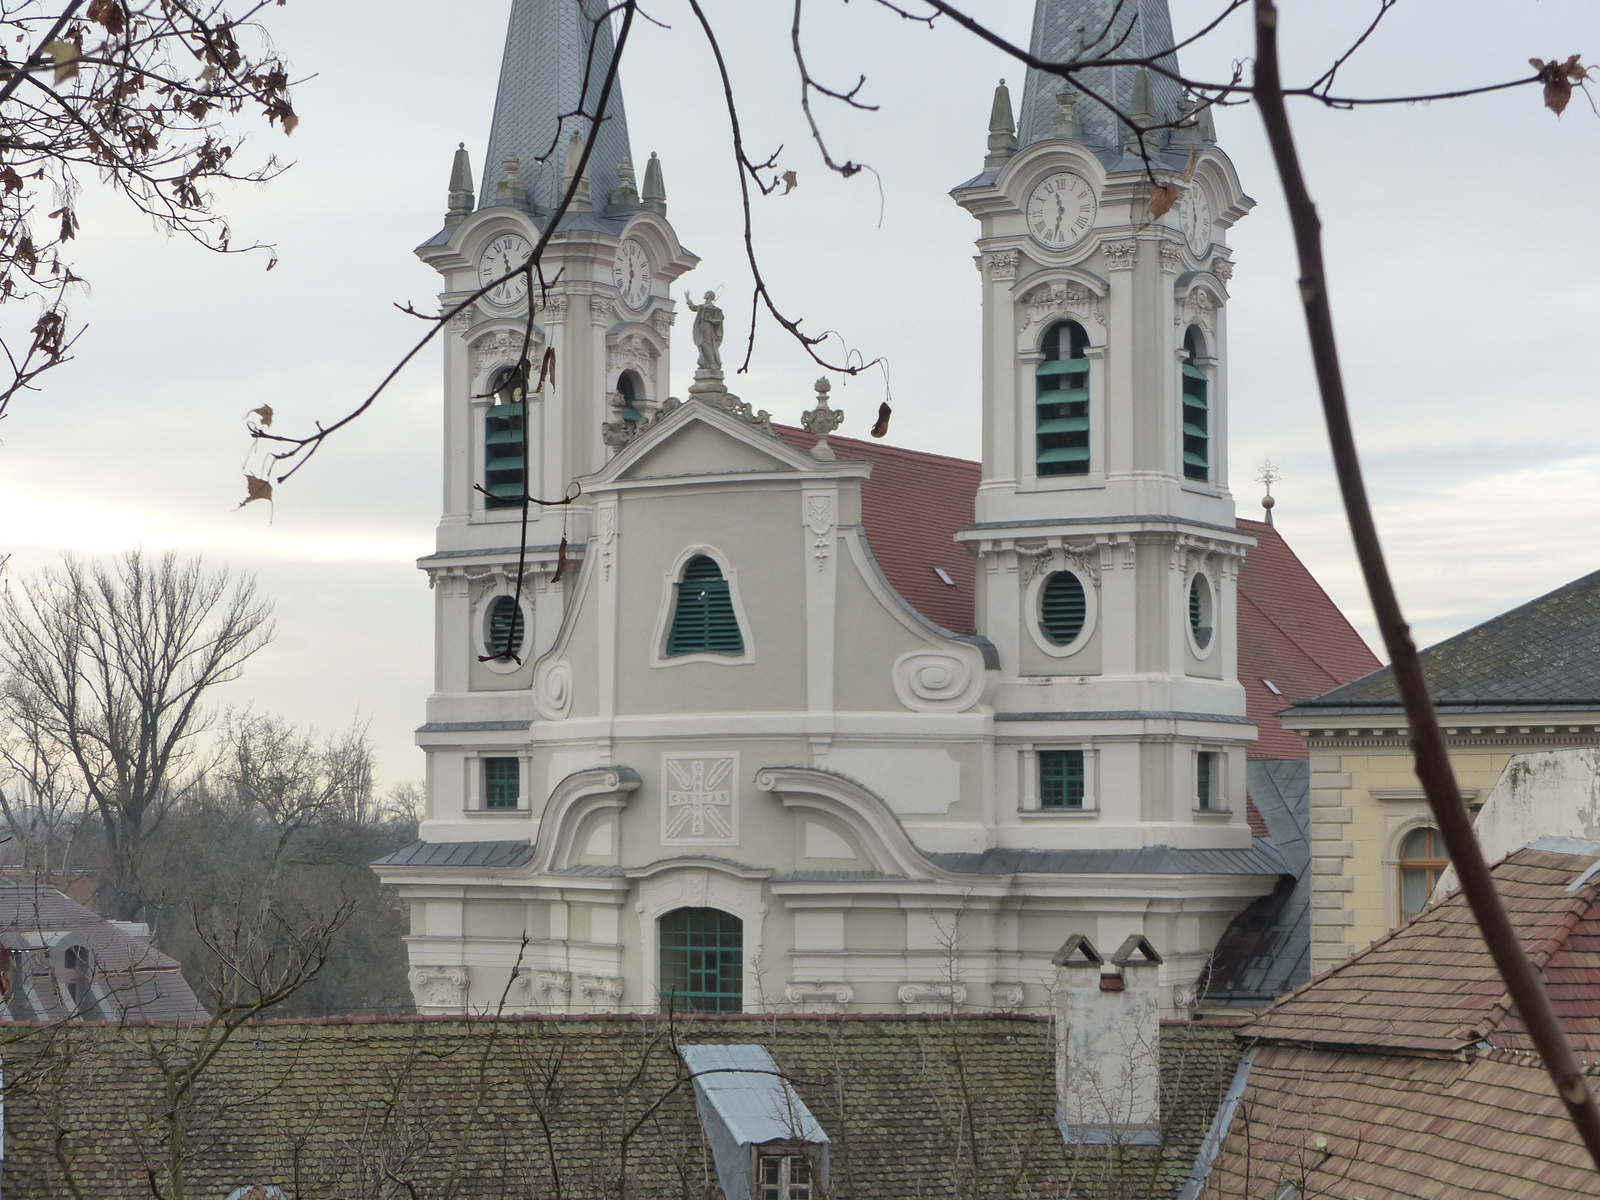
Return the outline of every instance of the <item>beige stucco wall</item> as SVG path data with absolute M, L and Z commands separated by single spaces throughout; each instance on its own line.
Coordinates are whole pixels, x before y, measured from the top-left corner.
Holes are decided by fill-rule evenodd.
M 1386 717 L 1387 728 L 1344 731 L 1307 729 L 1303 717 L 1286 720 L 1309 742 L 1313 887 L 1312 973 L 1327 969 L 1391 931 L 1399 922 L 1398 847 L 1410 830 L 1433 823 L 1402 732 Z M 1512 754 L 1597 743 L 1593 716 L 1574 726 L 1570 714 L 1558 714 L 1561 724 L 1532 722 L 1540 714 L 1513 714 L 1519 724 L 1446 727 L 1450 759 L 1469 807 L 1483 803 Z

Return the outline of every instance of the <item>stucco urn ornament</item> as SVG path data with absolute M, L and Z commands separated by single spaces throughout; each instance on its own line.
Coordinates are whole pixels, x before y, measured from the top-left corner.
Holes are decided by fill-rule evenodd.
M 816 437 L 817 441 L 810 453 L 813 458 L 826 461 L 834 460 L 836 456 L 828 442 L 828 435 L 840 427 L 844 419 L 844 411 L 831 409 L 827 400 L 832 383 L 824 376 L 816 381 L 816 407 L 801 414 L 800 421 L 802 428 Z

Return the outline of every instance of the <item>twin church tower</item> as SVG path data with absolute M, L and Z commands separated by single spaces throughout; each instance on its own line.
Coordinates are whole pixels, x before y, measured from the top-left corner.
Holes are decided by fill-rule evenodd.
M 951 193 L 980 224 L 982 466 L 838 437 L 823 385 L 816 400 L 730 397 L 706 357 L 685 400 L 667 396 L 676 281 L 697 265 L 670 223 L 661 163 L 634 156 L 619 90 L 597 127 L 582 119 L 613 52 L 596 0 L 514 0 L 481 191 L 458 152 L 444 227 L 417 252 L 441 274 L 448 307 L 528 257 L 591 138 L 589 165 L 545 255 L 531 360 L 555 350 L 555 380 L 527 396 L 510 386 L 531 298 L 517 281 L 499 286 L 453 319 L 444 341 L 444 500 L 436 551 L 420 561 L 435 595 L 434 689 L 418 739 L 428 758 L 422 840 L 377 864 L 409 903 L 411 980 L 420 1011 L 516 1011 L 1045 1009 L 1060 947 L 1077 933 L 1107 953 L 1136 936 L 1156 950 L 1167 991 L 1192 987 L 1229 922 L 1277 884 L 1283 862 L 1245 823 L 1245 751 L 1255 736 L 1237 674 L 1236 578 L 1253 538 L 1237 528 L 1227 481 L 1227 229 L 1251 207 L 1204 113 L 1159 72 L 1107 67 L 1083 82 L 1140 124 L 1176 123 L 1144 141 L 1090 94 L 1030 72 L 1017 111 L 1005 86 L 996 91 L 982 170 Z M 1173 42 L 1165 0 L 1037 0 L 1032 53 L 1061 62 L 1112 21 L 1112 41 L 1158 53 Z M 580 482 L 574 505 L 534 508 L 521 551 L 521 492 L 560 500 Z M 1163 216 L 1150 215 L 1150 170 L 1182 196 Z

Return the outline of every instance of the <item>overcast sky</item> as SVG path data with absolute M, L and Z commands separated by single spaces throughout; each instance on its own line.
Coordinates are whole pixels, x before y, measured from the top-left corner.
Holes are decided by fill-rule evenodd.
M 275 242 L 281 264 L 267 275 L 264 257 L 217 258 L 165 237 L 88 186 L 75 264 L 94 287 L 74 308 L 90 324 L 76 357 L 0 423 L 0 549 L 22 575 L 59 555 L 173 546 L 256 576 L 277 602 L 279 637 L 220 698 L 329 728 L 368 717 L 387 783 L 422 775 L 412 736 L 431 682 L 431 595 L 413 560 L 430 549 L 440 501 L 438 354 L 425 355 L 369 417 L 328 447 L 267 506 L 238 511 L 247 410 L 270 402 L 289 431 L 341 413 L 382 376 L 419 330 L 392 302 L 432 305 L 438 278 L 410 253 L 441 225 L 452 150 L 464 140 L 480 173 L 510 0 L 293 1 L 269 12 L 279 49 L 302 75 L 294 137 L 253 127 L 252 146 L 295 160 L 281 180 L 222 197 L 237 238 Z M 1331 113 L 1299 103 L 1292 113 L 1326 234 L 1335 309 L 1359 440 L 1401 596 L 1422 643 L 1433 642 L 1600 566 L 1599 220 L 1600 122 L 1580 95 L 1559 122 L 1529 89 L 1458 102 Z M 890 363 L 897 444 L 975 457 L 979 426 L 979 282 L 971 264 L 976 224 L 946 193 L 981 168 L 993 84 L 1022 71 L 951 24 L 928 31 L 864 1 L 811 0 L 806 46 L 815 73 L 840 86 L 865 73 L 873 114 L 822 110 L 834 152 L 876 168 L 847 182 L 828 176 L 806 138 L 787 41 L 792 8 L 776 0 L 707 0 L 740 92 L 746 139 L 799 173 L 794 194 L 759 202 L 758 236 L 767 275 L 786 310 Z M 1337 501 L 1298 308 L 1289 227 L 1254 111 L 1219 114 L 1219 138 L 1259 206 L 1234 231 L 1230 364 L 1232 485 L 1241 516 L 1259 516 L 1258 464 L 1279 464 L 1277 525 L 1370 642 L 1377 641 Z M 622 68 L 636 166 L 658 150 L 665 168 L 670 220 L 703 262 L 685 284 L 728 288 L 729 351 L 748 329 L 735 183 L 714 64 L 682 0 L 655 0 L 651 11 L 671 28 L 639 27 Z M 1600 58 L 1600 7 L 1591 0 L 1405 0 L 1341 80 L 1353 95 L 1441 89 L 1517 78 L 1531 56 Z M 1376 4 L 1281 0 L 1287 74 L 1314 75 Z M 740 395 L 794 424 L 818 372 L 766 322 Z M 1182 60 L 1190 73 L 1220 79 L 1249 46 L 1243 13 Z M 835 392 L 849 435 L 864 435 L 883 382 L 865 377 Z M 1032 2 L 993 0 L 972 7 L 1021 42 L 1027 39 Z M 1198 27 L 1216 1 L 1172 0 L 1179 37 Z M 685 389 L 694 356 L 685 321 L 676 329 L 675 391 Z

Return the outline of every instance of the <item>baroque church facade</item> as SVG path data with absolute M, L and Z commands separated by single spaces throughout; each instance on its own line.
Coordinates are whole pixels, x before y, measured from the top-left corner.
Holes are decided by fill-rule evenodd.
M 697 264 L 669 222 L 661 163 L 651 154 L 639 181 L 620 93 L 596 130 L 559 117 L 580 108 L 591 0 L 514 0 L 481 193 L 459 151 L 444 229 L 417 250 L 441 274 L 447 307 L 528 257 L 591 136 L 587 175 L 547 251 L 531 361 L 554 349 L 555 379 L 525 397 L 503 385 L 519 355 L 529 295 L 502 284 L 453 319 L 444 339 L 444 506 L 435 552 L 420 561 L 436 600 L 435 683 L 417 739 L 428 757 L 422 840 L 375 865 L 409 904 L 411 981 L 420 1011 L 806 1010 L 887 1012 L 954 1007 L 1046 1010 L 1060 946 L 1077 934 L 1106 949 L 1140 936 L 1159 952 L 1167 1005 L 1193 986 L 1230 921 L 1278 886 L 1284 862 L 1246 820 L 1246 753 L 1256 736 L 1239 676 L 1239 570 L 1256 539 L 1237 522 L 1228 483 L 1227 230 L 1252 207 L 1210 125 L 1164 77 L 1120 67 L 1087 82 L 1137 120 L 1187 118 L 1145 147 L 1162 180 L 1189 177 L 1173 210 L 1154 220 L 1136 133 L 1056 78 L 1030 73 L 1016 113 L 1005 85 L 996 92 L 984 168 L 951 194 L 975 219 L 984 317 L 981 465 L 841 438 L 823 383 L 799 430 L 727 392 L 719 365 L 720 316 L 711 300 L 694 314 L 697 378 L 685 401 L 667 395 L 674 284 Z M 1038 0 L 1031 49 L 1047 61 L 1068 59 L 1083 29 L 1136 18 L 1146 46 L 1172 45 L 1165 0 Z M 578 502 L 531 510 L 523 553 L 520 494 L 559 500 L 577 480 Z M 602 22 L 597 59 L 612 53 Z

